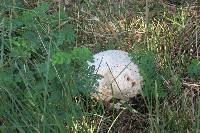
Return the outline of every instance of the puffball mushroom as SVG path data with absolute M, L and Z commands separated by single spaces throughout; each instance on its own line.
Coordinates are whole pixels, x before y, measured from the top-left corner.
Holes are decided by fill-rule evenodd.
M 142 89 L 142 83 L 143 79 L 139 72 L 139 69 L 137 65 L 132 62 L 130 57 L 129 57 L 127 52 L 119 50 L 108 50 L 95 54 L 94 57 L 94 62 L 88 62 L 89 66 L 94 66 L 95 68 L 95 73 L 100 75 L 102 77 L 98 82 L 99 84 L 96 89 L 96 92 L 92 93 L 92 96 L 99 100 L 100 99 L 101 99 L 108 102 L 109 101 L 114 97 L 115 98 L 120 99 L 124 101 L 127 101 L 128 99 L 133 97 L 137 95 Z

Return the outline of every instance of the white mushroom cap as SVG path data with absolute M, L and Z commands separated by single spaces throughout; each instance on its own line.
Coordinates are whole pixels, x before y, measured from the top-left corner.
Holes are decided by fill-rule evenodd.
M 95 54 L 94 57 L 94 63 L 88 62 L 89 66 L 95 65 L 95 72 L 103 77 L 99 81 L 98 79 L 99 85 L 96 89 L 96 92 L 91 95 L 95 97 L 95 98 L 100 99 L 107 101 L 108 101 L 113 97 L 124 100 L 126 100 L 137 95 L 142 89 L 142 83 L 143 79 L 139 72 L 139 70 L 138 66 L 131 61 L 131 59 L 128 55 L 128 53 L 120 50 L 108 50 Z

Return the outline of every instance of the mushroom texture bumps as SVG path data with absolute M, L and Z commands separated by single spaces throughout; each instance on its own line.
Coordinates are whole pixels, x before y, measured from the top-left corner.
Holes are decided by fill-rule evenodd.
M 97 81 L 99 84 L 96 89 L 96 92 L 92 93 L 92 96 L 96 98 L 97 99 L 101 99 L 108 102 L 109 101 L 114 97 L 115 98 L 120 99 L 124 101 L 127 101 L 128 99 L 133 97 L 137 95 L 142 89 L 142 83 L 143 79 L 139 72 L 139 69 L 137 65 L 132 62 L 130 56 L 129 58 L 128 53 L 120 50 L 108 50 L 95 54 L 94 57 L 94 62 L 88 62 L 89 66 L 94 66 L 95 68 L 95 73 L 101 75 L 101 79 Z

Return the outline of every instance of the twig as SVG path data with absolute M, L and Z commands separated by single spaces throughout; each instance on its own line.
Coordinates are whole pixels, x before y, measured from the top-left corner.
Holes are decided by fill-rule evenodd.
M 123 112 L 125 110 L 122 110 L 114 120 L 109 128 L 107 133 L 109 133 L 114 124 L 119 117 Z
M 183 82 L 183 85 L 189 86 L 189 87 L 193 86 L 196 87 L 200 87 L 200 84 L 191 83 Z

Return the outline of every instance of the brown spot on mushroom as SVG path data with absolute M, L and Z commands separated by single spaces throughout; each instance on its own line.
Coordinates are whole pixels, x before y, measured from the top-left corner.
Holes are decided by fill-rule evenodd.
M 127 77 L 127 81 L 131 80 L 129 79 L 131 78 Z
M 132 87 L 137 83 L 133 82 L 132 82 Z

